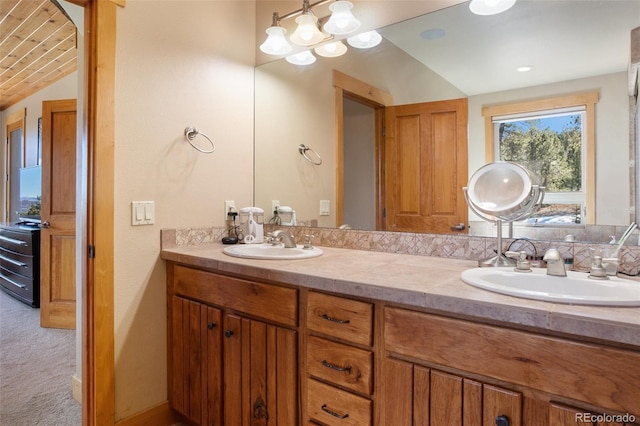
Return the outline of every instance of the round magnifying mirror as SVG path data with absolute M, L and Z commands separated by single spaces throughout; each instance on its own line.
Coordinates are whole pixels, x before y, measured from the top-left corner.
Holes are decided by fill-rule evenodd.
M 468 197 L 470 201 L 480 212 L 497 217 L 505 217 L 523 210 L 530 205 L 532 197 L 532 179 L 530 173 L 523 167 L 517 164 L 509 162 L 495 162 L 486 165 L 477 170 L 470 179 L 468 187 Z

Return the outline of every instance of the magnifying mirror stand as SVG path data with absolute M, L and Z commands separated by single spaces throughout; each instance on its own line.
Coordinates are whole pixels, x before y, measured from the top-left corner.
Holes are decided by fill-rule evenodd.
M 516 265 L 516 260 L 508 258 L 503 254 L 502 233 L 503 222 L 511 223 L 528 217 L 541 206 L 546 188 L 532 183 L 530 172 L 522 166 L 512 162 L 494 162 L 484 166 L 474 173 L 469 182 L 469 186 L 462 189 L 468 205 L 472 211 L 484 220 L 495 223 L 497 228 L 497 244 L 496 255 L 478 261 L 478 267 L 508 267 Z
M 497 247 L 496 252 L 498 253 L 494 256 L 484 259 L 478 261 L 478 267 L 508 267 L 516 265 L 516 260 L 507 257 L 503 254 L 502 235 L 502 229 L 503 221 L 497 218 L 495 221 L 497 228 Z

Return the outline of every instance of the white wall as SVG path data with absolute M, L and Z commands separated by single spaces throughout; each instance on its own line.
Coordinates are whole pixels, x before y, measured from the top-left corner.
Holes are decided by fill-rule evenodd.
M 118 9 L 116 68 L 115 210 L 115 352 L 116 418 L 120 419 L 167 400 L 165 267 L 160 257 L 160 228 L 224 225 L 224 200 L 235 200 L 237 205 L 250 205 L 252 200 L 253 164 L 253 81 L 255 26 L 255 3 L 251 1 L 170 1 L 154 2 L 129 0 L 125 8 Z M 130 204 L 134 199 L 155 201 L 156 225 L 131 227 Z M 186 126 L 194 126 L 211 137 L 216 144 L 216 151 L 209 155 L 198 152 L 185 142 L 183 133 Z

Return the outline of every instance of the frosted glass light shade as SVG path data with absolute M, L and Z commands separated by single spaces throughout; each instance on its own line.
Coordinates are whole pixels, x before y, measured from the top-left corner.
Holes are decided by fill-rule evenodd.
M 337 57 L 342 55 L 347 52 L 347 47 L 341 41 L 338 41 L 326 44 L 325 44 L 314 49 L 317 54 L 324 57 Z
M 323 33 L 318 29 L 316 16 L 309 14 L 303 14 L 296 18 L 296 22 L 298 25 L 296 29 L 290 38 L 291 42 L 298 45 L 309 46 L 321 42 L 325 37 Z
M 480 15 L 491 15 L 501 13 L 509 9 L 515 4 L 516 0 L 472 0 L 469 5 L 469 9 L 475 14 Z
M 369 48 L 377 46 L 381 42 L 382 38 L 375 30 L 371 31 L 352 36 L 347 39 L 348 44 L 353 47 L 362 49 Z
M 347 34 L 356 31 L 360 26 L 360 22 L 354 16 L 351 11 L 354 5 L 350 2 L 345 0 L 338 0 L 329 6 L 329 9 L 333 12 L 330 18 L 324 25 L 324 30 L 331 34 L 340 35 Z
M 292 47 L 285 38 L 286 30 L 285 28 L 277 26 L 273 26 L 266 29 L 268 36 L 264 43 L 260 46 L 260 50 L 266 54 L 277 55 L 281 55 L 289 53 L 292 49 Z
M 308 65 L 312 64 L 316 61 L 316 57 L 308 50 L 292 55 L 288 56 L 284 59 L 288 62 L 295 65 Z

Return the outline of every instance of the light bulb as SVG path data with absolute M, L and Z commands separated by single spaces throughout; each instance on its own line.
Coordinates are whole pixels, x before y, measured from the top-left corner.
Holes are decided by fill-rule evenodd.
M 313 64 L 316 60 L 315 56 L 311 52 L 307 50 L 293 55 L 288 56 L 284 59 L 288 62 L 295 65 L 308 65 Z
M 292 42 L 298 45 L 309 46 L 321 42 L 324 38 L 324 34 L 318 29 L 316 16 L 309 14 L 303 14 L 296 18 L 296 22 L 299 25 L 291 36 L 291 42 Z
M 329 6 L 329 7 L 332 12 L 330 19 L 324 25 L 324 30 L 332 34 L 338 35 L 347 34 L 357 30 L 360 26 L 360 22 L 355 18 L 351 12 L 353 5 L 351 2 L 344 0 L 338 0 Z
M 276 55 L 282 55 L 288 53 L 292 50 L 292 46 L 288 43 L 285 37 L 286 29 L 278 26 L 273 26 L 266 29 L 268 36 L 264 43 L 260 46 L 260 50 L 267 54 Z
M 348 38 L 347 41 L 352 47 L 364 49 L 367 48 L 375 47 L 381 42 L 382 38 L 375 30 L 363 33 Z
M 324 57 L 337 57 L 342 55 L 347 52 L 347 47 L 340 41 L 331 43 L 325 44 L 314 49 L 317 54 Z

